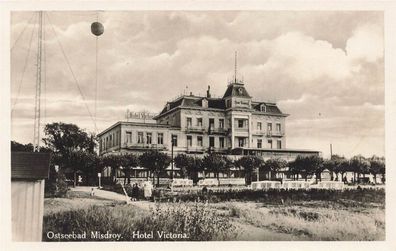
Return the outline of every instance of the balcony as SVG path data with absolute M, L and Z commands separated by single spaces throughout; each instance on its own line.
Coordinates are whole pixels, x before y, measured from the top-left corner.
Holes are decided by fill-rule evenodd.
M 124 143 L 124 147 L 125 147 L 129 149 L 137 149 L 135 150 L 144 149 L 152 149 L 161 150 L 165 150 L 167 149 L 167 145 L 163 144 L 156 144 L 138 143 Z
M 228 148 L 224 147 L 223 148 L 217 147 L 211 147 L 210 146 L 209 151 L 217 153 L 226 153 L 228 150 Z
M 264 136 L 265 136 L 267 132 L 264 130 L 256 130 L 252 132 L 253 135 Z
M 206 129 L 202 126 L 187 126 L 186 128 L 186 132 L 189 133 L 198 133 L 202 134 L 205 130 Z
M 273 136 L 277 137 L 281 137 L 285 135 L 285 132 L 283 131 L 267 131 L 267 136 L 269 137 Z
M 208 132 L 210 134 L 217 134 L 226 135 L 228 133 L 228 129 L 222 128 L 213 128 L 209 127 Z

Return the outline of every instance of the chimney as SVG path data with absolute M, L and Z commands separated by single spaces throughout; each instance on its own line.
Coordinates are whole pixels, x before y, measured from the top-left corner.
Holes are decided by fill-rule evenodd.
M 208 85 L 207 96 L 207 98 L 210 98 L 211 97 L 210 90 L 210 85 Z

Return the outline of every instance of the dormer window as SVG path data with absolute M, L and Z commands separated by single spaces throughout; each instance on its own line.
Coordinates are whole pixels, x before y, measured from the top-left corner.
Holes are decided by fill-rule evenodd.
M 167 111 L 171 110 L 170 109 L 170 104 L 168 103 L 166 107 Z
M 202 107 L 204 108 L 208 108 L 208 100 L 204 99 L 202 101 Z
M 262 112 L 266 112 L 266 106 L 263 104 L 261 104 L 260 107 L 260 111 Z

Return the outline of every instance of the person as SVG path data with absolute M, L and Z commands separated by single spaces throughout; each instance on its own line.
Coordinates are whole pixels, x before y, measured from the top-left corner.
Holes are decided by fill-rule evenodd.
M 152 188 L 153 188 L 151 184 L 152 183 L 146 182 L 144 185 L 144 197 L 147 199 L 151 198 L 152 194 Z
M 94 188 L 91 188 L 90 196 L 94 196 L 95 192 L 94 193 Z
M 138 199 L 139 189 L 136 183 L 134 183 L 132 187 L 132 201 L 136 201 Z
M 205 185 L 202 189 L 202 193 L 205 194 L 209 191 L 208 190 L 206 186 Z

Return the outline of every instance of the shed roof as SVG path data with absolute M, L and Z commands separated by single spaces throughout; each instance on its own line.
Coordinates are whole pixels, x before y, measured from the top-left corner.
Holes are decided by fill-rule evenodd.
M 11 179 L 43 179 L 48 178 L 49 171 L 49 167 L 50 153 L 26 152 L 11 152 Z

